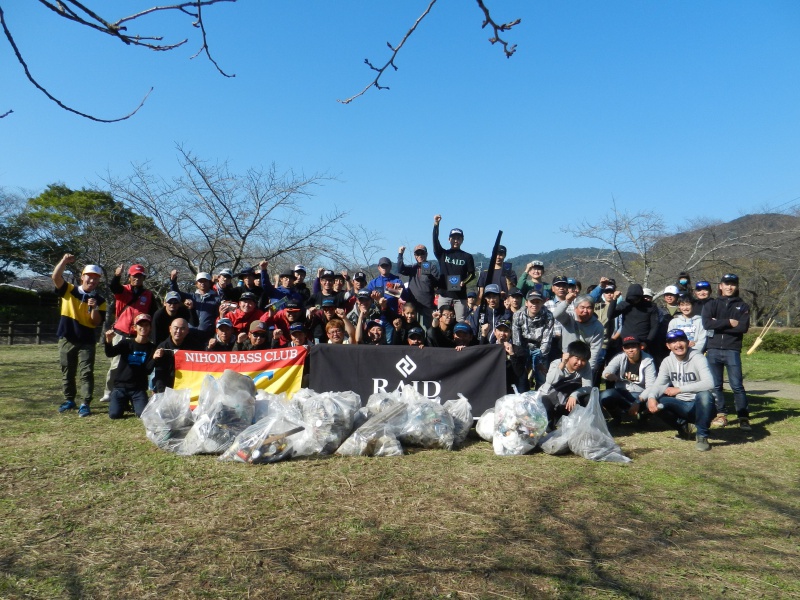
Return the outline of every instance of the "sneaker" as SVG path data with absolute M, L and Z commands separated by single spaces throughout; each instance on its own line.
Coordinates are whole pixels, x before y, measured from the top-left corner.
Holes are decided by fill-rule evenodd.
M 751 428 L 750 422 L 748 418 L 739 418 L 738 422 L 739 426 L 740 429 L 744 431 L 752 431 L 752 426 Z
M 85 404 L 82 404 L 79 409 L 79 417 L 87 417 L 91 415 L 91 412 L 89 406 Z
M 687 422 L 681 425 L 680 425 L 677 431 L 676 438 L 690 441 L 695 438 L 696 429 L 695 424 Z
M 70 400 L 68 400 L 61 404 L 58 409 L 59 412 L 62 413 L 76 408 L 76 405 L 74 401 Z
M 696 443 L 695 448 L 699 451 L 709 451 L 711 448 L 706 437 L 702 437 L 698 435 L 696 439 Z
M 724 427 L 728 425 L 727 415 L 718 415 L 713 419 L 711 423 L 711 427 Z
M 110 401 L 110 395 L 104 395 L 99 401 L 99 402 L 104 403 L 109 403 Z

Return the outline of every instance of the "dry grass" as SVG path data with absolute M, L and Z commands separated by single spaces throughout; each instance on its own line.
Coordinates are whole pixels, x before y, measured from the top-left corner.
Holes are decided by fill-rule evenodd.
M 621 426 L 617 440 L 634 462 L 627 466 L 593 463 L 574 456 L 495 457 L 489 444 L 473 440 L 460 452 L 422 451 L 400 458 L 358 459 L 337 457 L 294 461 L 256 467 L 218 462 L 212 457 L 183 458 L 164 453 L 148 442 L 137 419 L 112 422 L 100 413 L 88 419 L 57 413 L 59 382 L 55 347 L 0 349 L 0 520 L 0 598 L 543 598 L 800 597 L 800 569 L 797 435 L 800 431 L 798 403 L 769 398 L 753 399 L 754 432 L 748 436 L 736 429 L 714 430 L 713 452 L 699 453 L 664 429 L 642 432 Z

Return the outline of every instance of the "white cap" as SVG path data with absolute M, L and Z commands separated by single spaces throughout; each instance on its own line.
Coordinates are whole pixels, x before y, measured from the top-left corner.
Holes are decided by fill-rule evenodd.
M 300 264 L 296 264 L 293 270 L 293 271 L 297 272 L 298 271 L 307 272 L 307 271 L 306 267 Z
M 195 281 L 199 281 L 203 279 L 207 280 L 212 281 L 212 277 L 210 273 L 206 272 L 199 272 L 196 276 Z
M 89 274 L 97 275 L 98 276 L 102 276 L 103 274 L 101 267 L 97 265 L 86 265 L 82 271 L 82 275 Z
M 667 294 L 678 295 L 679 293 L 678 287 L 674 285 L 670 285 L 665 288 L 663 293 L 666 295 Z
M 643 296 L 646 296 L 653 297 L 654 295 L 653 291 L 649 288 L 643 288 Z

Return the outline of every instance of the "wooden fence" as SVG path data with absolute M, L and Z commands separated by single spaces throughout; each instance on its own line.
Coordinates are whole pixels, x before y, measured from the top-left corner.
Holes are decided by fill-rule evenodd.
M 56 335 L 57 328 L 57 324 L 43 324 L 41 321 L 33 324 L 25 324 L 12 322 L 0 323 L 0 342 L 8 345 L 19 344 L 32 344 L 55 343 L 59 340 Z

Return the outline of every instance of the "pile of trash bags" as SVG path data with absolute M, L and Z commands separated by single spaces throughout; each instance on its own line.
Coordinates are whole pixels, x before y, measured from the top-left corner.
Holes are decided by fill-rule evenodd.
M 599 403 L 599 390 L 593 387 L 587 407 L 576 405 L 570 413 L 559 420 L 557 429 L 546 434 L 548 424 L 546 411 L 539 397 L 539 393 L 535 391 L 508 395 L 498 399 L 494 408 L 489 409 L 477 420 L 476 431 L 482 439 L 492 442 L 496 455 L 521 455 L 532 451 L 538 446 L 544 452 L 552 455 L 563 454 L 570 451 L 589 460 L 626 463 L 631 461 L 614 441 L 609 431 Z
M 219 454 L 221 460 L 255 464 L 275 462 L 293 457 L 338 454 L 356 456 L 395 456 L 404 454 L 404 446 L 450 449 L 463 443 L 473 423 L 471 407 L 467 399 L 459 394 L 459 398 L 440 404 L 438 399 L 430 400 L 407 387 L 398 392 L 372 394 L 364 408 L 358 394 L 350 391 L 317 393 L 308 389 L 301 389 L 289 400 L 285 394 L 275 395 L 256 389 L 251 378 L 227 369 L 218 380 L 208 375 L 202 383 L 198 404 L 193 412 L 190 407 L 189 390 L 167 390 L 153 396 L 141 416 L 148 438 L 160 448 L 180 455 Z

